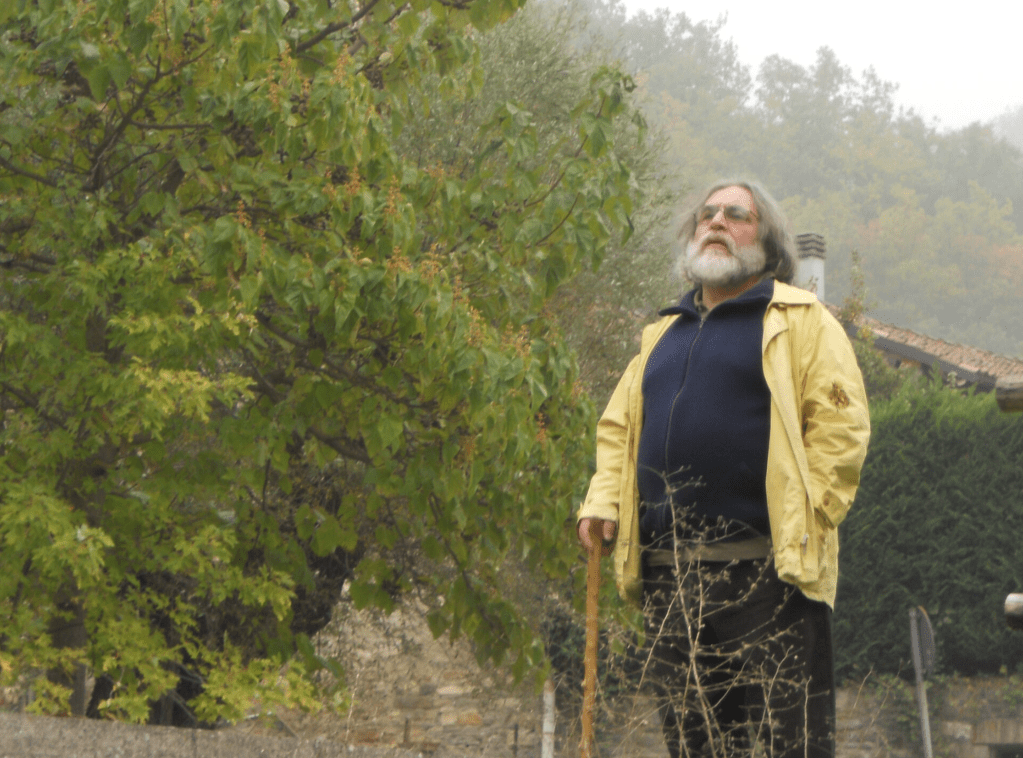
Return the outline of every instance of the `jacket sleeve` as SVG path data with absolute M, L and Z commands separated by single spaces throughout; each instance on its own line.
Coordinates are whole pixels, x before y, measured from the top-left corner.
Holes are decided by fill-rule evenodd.
M 577 514 L 577 519 L 590 518 L 618 521 L 620 500 L 625 466 L 629 465 L 627 461 L 630 425 L 635 421 L 630 418 L 629 405 L 630 390 L 640 363 L 640 357 L 636 356 L 628 365 L 597 425 L 596 436 L 596 471 L 591 479 L 587 495 Z
M 843 328 L 831 314 L 821 307 L 812 338 L 804 341 L 801 359 L 803 379 L 801 412 L 803 424 L 803 439 L 808 461 L 813 490 L 812 497 L 815 511 L 828 527 L 836 527 L 845 517 L 856 493 L 870 435 L 870 419 L 862 376 L 851 344 Z

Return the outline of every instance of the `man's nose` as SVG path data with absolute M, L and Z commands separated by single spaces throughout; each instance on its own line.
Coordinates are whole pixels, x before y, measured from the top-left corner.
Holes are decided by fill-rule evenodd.
M 712 228 L 722 228 L 726 227 L 726 219 L 723 206 L 718 209 L 710 220 L 709 225 Z

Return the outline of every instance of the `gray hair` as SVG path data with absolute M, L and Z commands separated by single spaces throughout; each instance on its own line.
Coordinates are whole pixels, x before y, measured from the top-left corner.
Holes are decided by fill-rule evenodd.
M 741 179 L 721 181 L 716 183 L 699 196 L 700 200 L 692 205 L 682 216 L 677 238 L 683 249 L 693 240 L 697 224 L 697 214 L 711 195 L 720 190 L 730 187 L 742 187 L 752 194 L 758 217 L 757 239 L 763 246 L 766 257 L 765 271 L 771 273 L 779 281 L 790 284 L 794 278 L 796 267 L 793 238 L 789 230 L 787 220 L 777 203 L 763 187 L 756 182 Z

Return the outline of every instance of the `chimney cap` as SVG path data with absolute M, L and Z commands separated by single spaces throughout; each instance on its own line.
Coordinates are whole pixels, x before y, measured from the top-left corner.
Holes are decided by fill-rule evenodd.
M 824 237 L 817 233 L 805 233 L 796 235 L 795 239 L 798 258 L 817 257 L 815 258 L 826 259 L 826 243 Z

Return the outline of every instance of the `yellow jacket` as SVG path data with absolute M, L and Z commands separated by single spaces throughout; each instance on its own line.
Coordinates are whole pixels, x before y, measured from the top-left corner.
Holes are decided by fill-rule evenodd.
M 841 325 L 809 292 L 777 282 L 763 320 L 763 372 L 772 397 L 766 490 L 775 565 L 780 578 L 797 586 L 807 597 L 834 605 L 838 567 L 838 527 L 854 499 L 869 437 L 869 416 L 862 377 L 850 343 Z M 628 600 L 639 603 L 642 591 L 636 464 L 643 414 L 642 379 L 650 352 L 678 316 L 672 314 L 643 329 L 640 353 L 629 363 L 597 426 L 596 470 L 577 518 L 598 518 L 619 523 L 613 559 L 619 592 Z

